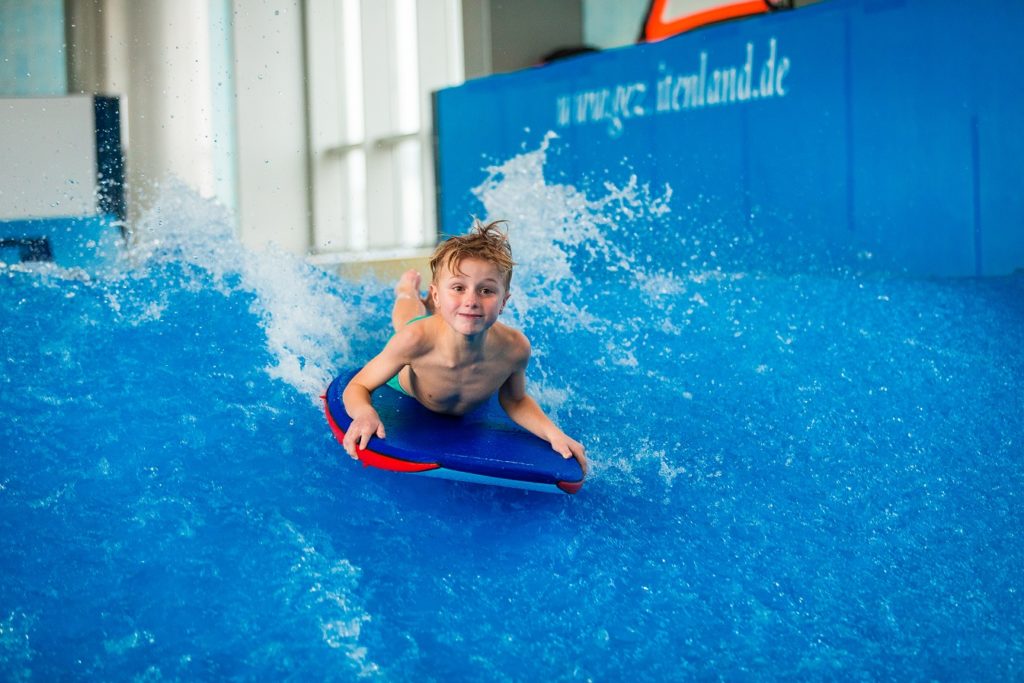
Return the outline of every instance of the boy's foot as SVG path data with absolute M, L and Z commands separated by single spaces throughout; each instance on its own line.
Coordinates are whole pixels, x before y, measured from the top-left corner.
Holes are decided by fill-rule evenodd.
M 419 288 L 421 281 L 421 276 L 419 272 L 414 269 L 410 269 L 401 276 L 395 287 L 395 295 L 396 299 L 401 299 L 406 298 L 420 300 L 420 292 Z

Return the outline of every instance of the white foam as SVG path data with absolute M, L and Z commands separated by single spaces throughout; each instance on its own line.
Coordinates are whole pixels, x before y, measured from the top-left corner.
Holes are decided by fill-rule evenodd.
M 211 286 L 227 295 L 236 289 L 256 295 L 251 310 L 259 319 L 266 335 L 266 346 L 274 361 L 265 369 L 269 375 L 290 385 L 316 402 L 339 365 L 346 361 L 351 350 L 347 330 L 355 330 L 361 314 L 339 296 L 336 279 L 300 258 L 270 247 L 255 251 L 243 246 L 235 236 L 229 215 L 223 207 L 202 198 L 180 183 L 165 184 L 155 202 L 138 223 L 133 246 L 126 259 L 137 272 L 143 272 L 155 263 L 171 261 L 199 269 L 208 276 L 197 281 L 198 286 Z M 147 319 L 159 318 L 162 304 L 157 303 L 144 309 Z
M 0 620 L 0 668 L 4 673 L 5 679 L 15 681 L 27 681 L 33 678 L 31 665 L 37 654 L 32 647 L 30 634 L 35 630 L 38 619 L 33 615 L 26 615 L 23 611 L 7 612 L 7 618 Z
M 546 182 L 544 174 L 548 151 L 557 134 L 548 133 L 537 150 L 525 152 L 486 170 L 488 177 L 472 191 L 486 209 L 485 220 L 509 220 L 509 233 L 517 265 L 509 307 L 517 322 L 524 324 L 538 310 L 545 316 L 559 316 L 568 331 L 579 328 L 599 331 L 607 323 L 587 313 L 586 306 L 577 304 L 583 287 L 573 270 L 572 261 L 578 253 L 602 261 L 608 270 L 636 271 L 637 267 L 632 256 L 616 247 L 604 234 L 618 230 L 618 219 L 635 220 L 644 216 L 662 216 L 669 212 L 670 188 L 666 186 L 663 196 L 655 196 L 648 185 L 641 185 L 633 175 L 622 188 L 606 181 L 603 196 L 590 197 L 572 185 Z
M 307 536 L 289 521 L 280 518 L 274 523 L 272 532 L 295 552 L 291 567 L 292 578 L 283 589 L 293 591 L 290 599 L 296 601 L 303 612 L 317 617 L 323 642 L 329 648 L 342 651 L 355 667 L 358 677 L 370 677 L 380 673 L 380 667 L 370 659 L 368 649 L 359 643 L 363 624 L 370 621 L 371 617 L 360 605 L 355 594 L 360 574 L 360 569 L 346 559 L 335 559 L 319 549 L 320 542 Z

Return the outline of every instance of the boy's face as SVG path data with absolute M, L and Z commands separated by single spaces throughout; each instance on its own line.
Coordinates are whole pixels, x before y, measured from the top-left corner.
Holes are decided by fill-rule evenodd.
M 478 334 L 490 328 L 496 321 L 509 297 L 505 284 L 505 275 L 492 263 L 478 258 L 465 258 L 458 265 L 458 272 L 452 272 L 447 266 L 443 266 L 435 282 L 429 286 L 436 312 L 456 331 L 467 336 Z

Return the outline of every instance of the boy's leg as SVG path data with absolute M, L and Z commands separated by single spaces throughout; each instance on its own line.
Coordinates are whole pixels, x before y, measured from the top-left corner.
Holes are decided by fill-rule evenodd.
M 402 275 L 395 289 L 395 300 L 392 312 L 392 324 L 396 332 L 400 330 L 412 319 L 426 314 L 427 310 L 420 298 L 419 288 L 421 280 L 420 274 L 416 270 L 412 269 Z

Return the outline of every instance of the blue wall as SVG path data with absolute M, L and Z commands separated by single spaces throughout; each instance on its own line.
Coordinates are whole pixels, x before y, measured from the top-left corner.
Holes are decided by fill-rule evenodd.
M 560 153 L 549 158 L 548 172 L 583 189 L 622 179 L 623 164 L 654 188 L 669 183 L 676 216 L 686 208 L 686 220 L 756 228 L 765 240 L 797 244 L 828 244 L 838 252 L 871 251 L 877 268 L 931 275 L 998 275 L 1024 268 L 1024 137 L 1020 132 L 1024 107 L 1024 3 L 995 0 L 967 3 L 951 0 L 828 0 L 813 6 L 720 25 L 653 44 L 626 47 L 510 74 L 476 80 L 437 94 L 439 209 L 441 225 L 449 231 L 465 227 L 468 215 L 483 213 L 470 191 L 485 178 L 484 166 L 537 146 L 547 130 L 558 132 Z

